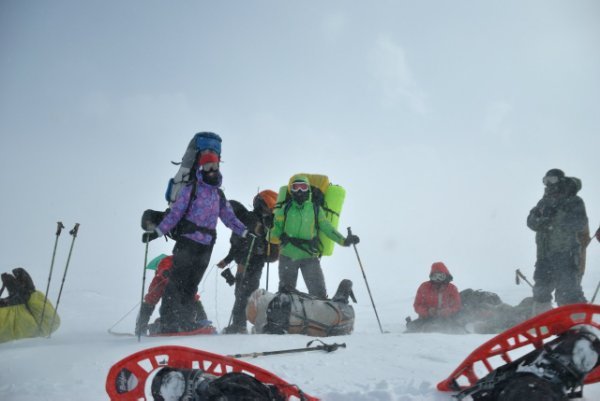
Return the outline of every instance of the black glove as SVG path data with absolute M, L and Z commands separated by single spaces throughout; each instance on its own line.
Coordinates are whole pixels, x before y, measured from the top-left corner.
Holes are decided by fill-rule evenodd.
M 595 234 L 596 239 L 600 242 L 600 227 L 599 227 Z
M 157 231 L 153 231 L 151 232 L 145 232 L 142 236 L 142 242 L 144 243 L 148 243 L 153 240 L 159 237 L 159 235 L 155 232 Z
M 361 241 L 360 240 L 358 236 L 353 234 L 349 234 L 344 241 L 343 246 L 348 246 L 357 244 Z

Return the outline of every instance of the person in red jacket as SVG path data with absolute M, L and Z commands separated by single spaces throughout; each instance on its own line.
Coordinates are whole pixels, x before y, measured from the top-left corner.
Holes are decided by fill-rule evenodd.
M 414 321 L 407 320 L 407 327 L 408 331 L 447 331 L 447 329 L 454 330 L 457 326 L 452 318 L 461 310 L 461 301 L 459 292 L 456 286 L 450 282 L 454 279 L 443 262 L 434 262 L 431 267 L 431 271 L 429 276 L 430 280 L 423 283 L 418 288 L 414 303 L 414 309 L 420 317 Z

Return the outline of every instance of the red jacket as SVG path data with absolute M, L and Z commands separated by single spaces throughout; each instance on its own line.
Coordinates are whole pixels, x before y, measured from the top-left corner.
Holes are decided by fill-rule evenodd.
M 429 281 L 425 282 L 420 285 L 417 292 L 414 303 L 414 308 L 420 318 L 439 317 L 448 317 L 458 312 L 461 308 L 461 302 L 459 293 L 456 287 L 449 282 L 451 276 L 446 266 L 441 262 L 437 262 L 432 265 L 431 273 L 438 272 L 442 272 L 449 276 L 448 282 L 436 283 Z M 435 311 L 433 313 L 429 312 L 431 308 Z
M 162 297 L 169 280 L 167 272 L 173 267 L 173 255 L 163 258 L 159 263 L 155 275 L 151 282 L 149 286 L 148 292 L 144 298 L 144 302 L 152 305 L 156 305 Z M 200 298 L 198 294 L 196 294 L 194 299 L 199 300 Z

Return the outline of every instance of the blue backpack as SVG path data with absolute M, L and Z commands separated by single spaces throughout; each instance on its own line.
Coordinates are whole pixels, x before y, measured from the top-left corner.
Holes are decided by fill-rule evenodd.
M 169 204 L 175 201 L 179 193 L 184 186 L 195 179 L 196 168 L 198 154 L 202 151 L 209 150 L 217 154 L 220 159 L 221 153 L 221 146 L 222 140 L 220 136 L 212 132 L 198 132 L 192 139 L 188 145 L 180 163 L 171 162 L 176 165 L 179 165 L 179 169 L 174 177 L 169 180 L 165 194 L 165 198 Z

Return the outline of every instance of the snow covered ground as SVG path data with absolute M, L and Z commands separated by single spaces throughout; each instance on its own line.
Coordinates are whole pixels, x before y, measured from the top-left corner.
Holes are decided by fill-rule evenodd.
M 404 318 L 411 313 L 412 294 L 402 298 L 402 303 L 388 302 L 396 298 L 391 294 L 376 294 L 375 301 L 386 333 L 381 335 L 363 281 L 354 281 L 359 302 L 355 307 L 357 314 L 355 331 L 351 336 L 324 338 L 326 342 L 346 343 L 347 347 L 328 354 L 320 351 L 244 359 L 262 367 L 297 385 L 307 393 L 331 401 L 379 400 L 386 401 L 429 401 L 451 400 L 451 394 L 437 392 L 435 385 L 448 376 L 467 355 L 492 335 L 403 334 Z M 128 355 L 143 349 L 163 345 L 181 345 L 223 354 L 243 353 L 298 348 L 304 347 L 311 338 L 299 335 L 216 335 L 181 338 L 143 338 L 139 343 L 136 338 L 111 336 L 106 330 L 133 306 L 125 303 L 136 297 L 126 299 L 109 289 L 104 293 L 79 288 L 77 282 L 68 282 L 61 301 L 63 325 L 49 339 L 41 338 L 21 340 L 0 345 L 0 399 L 4 401 L 31 401 L 108 400 L 104 387 L 107 373 L 112 364 Z M 209 315 L 221 329 L 229 316 L 230 293 L 226 285 L 213 268 L 203 284 L 203 294 Z M 503 296 L 508 300 L 527 295 L 526 288 L 508 286 Z M 600 400 L 600 385 L 592 385 L 585 388 L 585 400 Z M 127 331 L 132 330 L 135 312 L 116 325 L 115 330 Z

